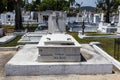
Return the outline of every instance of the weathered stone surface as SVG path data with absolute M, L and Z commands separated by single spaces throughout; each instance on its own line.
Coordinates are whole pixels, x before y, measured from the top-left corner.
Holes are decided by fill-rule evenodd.
M 50 74 L 48 75 L 62 74 L 60 75 L 65 74 L 107 74 L 112 73 L 112 64 L 105 59 L 105 58 L 101 56 L 96 54 L 96 53 L 85 48 L 81 50 L 81 53 L 88 52 L 92 54 L 93 56 L 94 57 L 88 60 L 86 61 L 88 62 L 45 62 L 43 61 L 39 62 L 38 63 L 37 58 L 39 54 L 38 55 L 37 45 L 27 45 L 17 53 L 5 66 L 6 75 L 21 76 L 26 76 L 24 75 L 28 76 L 29 74 L 29 76 L 45 74 L 44 75 Z M 86 46 L 87 45 L 83 46 L 86 47 Z M 86 51 L 87 50 L 89 51 Z

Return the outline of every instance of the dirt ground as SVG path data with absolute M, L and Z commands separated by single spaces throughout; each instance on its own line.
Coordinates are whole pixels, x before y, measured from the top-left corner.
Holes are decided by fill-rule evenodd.
M 115 73 L 114 74 L 100 75 L 47 75 L 33 76 L 5 76 L 5 72 L 4 67 L 7 62 L 15 55 L 16 51 L 0 51 L 0 80 L 120 80 L 120 71 L 119 71 L 116 69 L 114 69 Z

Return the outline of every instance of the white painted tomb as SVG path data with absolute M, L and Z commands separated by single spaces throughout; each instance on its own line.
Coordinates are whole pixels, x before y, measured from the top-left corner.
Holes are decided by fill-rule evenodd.
M 80 51 L 80 47 L 81 47 L 79 43 L 71 36 L 67 34 L 49 34 L 47 35 L 42 37 L 38 45 L 39 55 L 38 59 L 39 61 L 54 62 L 80 62 L 81 60 Z
M 97 74 L 111 74 L 112 72 L 112 66 L 111 62 L 110 62 L 98 53 L 95 50 L 95 49 L 88 44 L 86 45 L 81 45 L 81 47 L 80 51 L 82 55 L 83 55 L 86 60 L 87 61 L 73 62 L 64 62 L 66 61 L 59 62 L 53 61 L 49 62 L 45 61 L 38 61 L 39 51 L 37 47 L 39 45 L 28 44 L 26 45 L 19 51 L 17 53 L 5 66 L 6 75 L 13 76 L 29 76 L 27 75 L 31 76 L 36 75 L 36 76 L 41 75 L 53 75 L 57 74 L 61 75 L 65 74 L 69 75 L 67 74 L 82 74 L 86 75 L 90 74 L 88 75 Z
M 117 32 L 120 33 L 120 5 L 118 8 L 119 13 L 118 20 L 118 26 L 117 24 L 118 28 Z
M 76 21 L 72 23 L 68 23 L 69 28 L 70 27 L 69 31 L 72 32 L 82 32 L 83 28 L 82 30 L 83 20 L 85 24 L 85 28 L 84 31 L 87 32 L 97 32 L 98 27 L 96 19 L 96 16 L 99 16 L 97 15 L 96 14 L 92 20 L 92 13 L 84 11 L 82 17 L 79 17 L 80 13 L 77 14 Z M 93 21 L 94 18 L 94 23 Z
M 20 50 L 16 53 L 16 54 L 5 66 L 6 75 L 11 76 L 26 76 L 51 75 L 59 75 L 78 74 L 85 74 L 83 75 L 90 74 L 111 74 L 112 72 L 112 63 L 102 56 L 92 47 L 88 44 L 79 44 L 71 35 L 67 34 L 64 33 L 64 29 L 64 27 L 60 27 L 58 30 L 58 25 L 61 26 L 61 25 L 56 22 L 59 21 L 63 24 L 64 24 L 62 20 L 63 19 L 60 12 L 56 12 L 51 15 L 51 16 L 53 23 L 49 25 L 49 27 L 53 25 L 53 30 L 48 31 L 52 33 L 50 33 L 41 37 L 40 41 L 39 39 L 39 44 L 27 44 Z M 57 18 L 57 14 L 59 17 L 61 18 Z M 56 25 L 54 25 L 55 23 Z
M 99 24 L 98 31 L 102 32 L 103 33 L 113 33 L 117 32 L 117 26 L 116 25 L 112 25 L 109 23 L 104 23 L 104 13 L 101 13 L 101 20 Z
M 11 41 L 16 38 L 16 35 L 7 35 L 0 38 L 0 44 L 4 44 Z
M 13 12 L 8 12 L 6 13 L 2 13 L 1 15 L 1 19 L 2 25 L 14 25 L 15 23 L 15 13 Z
M 43 31 L 32 32 L 28 32 L 23 35 L 22 38 L 17 42 L 20 44 L 38 44 L 42 36 L 47 34 L 49 32 L 47 30 L 43 30 Z

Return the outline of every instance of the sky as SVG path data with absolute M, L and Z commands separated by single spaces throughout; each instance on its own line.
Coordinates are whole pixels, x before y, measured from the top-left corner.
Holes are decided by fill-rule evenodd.
M 79 3 L 83 2 L 82 6 L 91 6 L 96 7 L 95 2 L 97 1 L 95 0 L 77 0 L 75 1 Z M 32 0 L 29 0 L 30 3 Z
M 83 2 L 82 6 L 89 6 L 96 7 L 96 6 L 95 2 L 98 0 L 77 0 L 75 1 L 79 3 Z

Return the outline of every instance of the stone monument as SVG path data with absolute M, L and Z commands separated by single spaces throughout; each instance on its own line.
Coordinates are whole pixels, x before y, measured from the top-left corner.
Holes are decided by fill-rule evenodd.
M 105 58 L 100 56 L 94 49 L 88 45 L 86 48 L 82 47 L 82 45 L 77 42 L 71 35 L 64 33 L 65 32 L 64 19 L 62 12 L 54 12 L 49 18 L 48 26 L 49 28 L 49 33 L 46 35 L 42 36 L 41 40 L 40 38 L 39 44 L 28 44 L 26 45 L 19 51 L 17 53 L 5 66 L 6 75 L 21 76 L 45 75 L 53 75 L 57 74 L 62 75 L 67 74 L 105 74 L 112 73 L 112 64 L 105 59 Z M 82 56 L 82 54 L 86 55 L 89 57 Z M 92 50 L 90 49 L 92 48 Z
M 41 60 L 43 61 L 47 61 L 47 62 L 51 61 L 55 62 L 59 62 L 64 61 L 62 62 L 71 61 L 78 61 L 78 63 L 81 59 L 80 52 L 80 46 L 78 42 L 71 36 L 67 34 L 65 34 L 63 33 L 67 31 L 66 30 L 64 20 L 64 14 L 61 12 L 54 12 L 50 17 L 48 23 L 49 24 L 48 28 L 48 32 L 52 34 L 49 34 L 45 36 L 42 37 L 38 45 L 39 52 L 39 56 L 38 60 L 41 61 Z
M 96 14 L 94 14 L 93 19 L 93 23 L 96 23 Z
M 120 6 L 118 6 L 119 15 L 118 20 L 118 26 L 117 24 L 118 27 L 117 32 L 120 33 Z
M 100 30 L 101 31 L 103 26 L 104 18 L 104 13 L 101 13 L 100 16 L 100 18 L 101 16 L 99 25 L 98 30 Z
M 81 60 L 80 51 L 80 47 L 81 47 L 77 41 L 71 36 L 67 34 L 49 34 L 47 35 L 42 37 L 38 45 L 39 54 L 38 61 L 41 62 L 41 61 L 48 62 L 80 62 Z
M 51 33 L 61 33 L 62 31 L 62 33 L 66 32 L 66 28 L 65 25 L 66 27 L 65 23 L 64 14 L 63 12 L 53 12 L 53 13 L 50 17 L 48 21 L 49 27 L 48 28 L 48 32 Z

